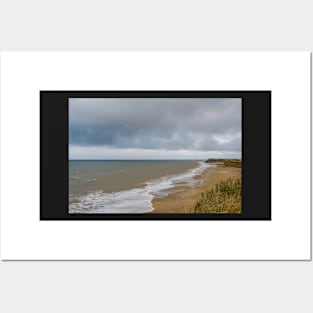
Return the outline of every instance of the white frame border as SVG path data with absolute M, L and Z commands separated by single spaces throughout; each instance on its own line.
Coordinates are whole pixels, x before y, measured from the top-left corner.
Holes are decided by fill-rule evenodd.
M 311 54 L 306 52 L 113 52 L 5 52 L 1 54 L 1 256 L 2 260 L 311 260 L 311 139 Z M 39 90 L 272 90 L 272 221 L 39 221 Z

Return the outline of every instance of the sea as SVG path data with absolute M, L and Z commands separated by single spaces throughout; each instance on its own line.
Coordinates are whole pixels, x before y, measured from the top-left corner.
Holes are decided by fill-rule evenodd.
M 194 187 L 202 181 L 194 178 L 208 168 L 216 165 L 199 160 L 89 160 L 69 160 L 69 213 L 74 214 L 84 214 L 97 213 L 120 214 L 145 213 L 153 211 L 152 200 L 155 197 L 162 198 L 173 192 L 172 187 L 183 186 Z

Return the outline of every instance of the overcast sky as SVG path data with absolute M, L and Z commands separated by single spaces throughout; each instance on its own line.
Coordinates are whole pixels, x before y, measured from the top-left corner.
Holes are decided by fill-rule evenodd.
M 113 99 L 105 98 L 81 99 L 71 98 L 69 102 L 69 159 L 193 159 L 222 158 L 241 158 L 241 99 L 197 99 L 143 98 L 135 98 Z

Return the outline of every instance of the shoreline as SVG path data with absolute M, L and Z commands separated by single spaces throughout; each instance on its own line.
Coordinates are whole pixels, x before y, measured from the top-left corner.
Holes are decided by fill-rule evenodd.
M 154 210 L 147 214 L 155 214 L 178 213 L 176 214 L 185 213 L 194 213 L 195 205 L 201 197 L 201 193 L 207 191 L 213 187 L 221 181 L 231 177 L 233 178 L 237 178 L 241 177 L 241 168 L 231 167 L 225 166 L 221 163 L 217 162 L 215 167 L 210 167 L 204 170 L 201 174 L 194 177 L 196 179 L 202 180 L 202 182 L 195 187 L 190 187 L 185 185 L 181 186 L 176 186 L 169 189 L 172 193 L 163 198 L 152 198 L 152 205 Z

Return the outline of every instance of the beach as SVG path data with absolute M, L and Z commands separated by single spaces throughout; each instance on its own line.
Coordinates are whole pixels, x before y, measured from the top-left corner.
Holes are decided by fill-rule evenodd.
M 224 166 L 223 163 L 216 163 L 217 167 L 210 167 L 204 170 L 201 174 L 196 176 L 195 178 L 203 181 L 198 185 L 194 187 L 182 186 L 176 186 L 170 189 L 169 190 L 170 194 L 163 198 L 154 198 L 152 201 L 152 205 L 154 210 L 148 214 L 177 213 L 194 213 L 194 209 L 197 202 L 201 197 L 201 193 L 207 191 L 221 181 L 230 178 L 241 178 L 241 168 L 232 167 L 228 166 Z
M 209 161 L 191 160 L 152 160 L 148 161 L 138 160 L 112 161 L 69 161 L 69 213 L 76 214 L 100 213 L 105 214 L 128 214 L 191 213 L 218 213 L 222 208 L 223 214 L 235 209 L 237 214 L 238 209 L 226 207 L 226 199 L 222 200 L 221 195 L 200 205 L 195 212 L 195 205 L 202 195 L 208 191 L 218 183 L 229 178 L 241 178 L 241 164 L 230 160 L 213 159 Z

